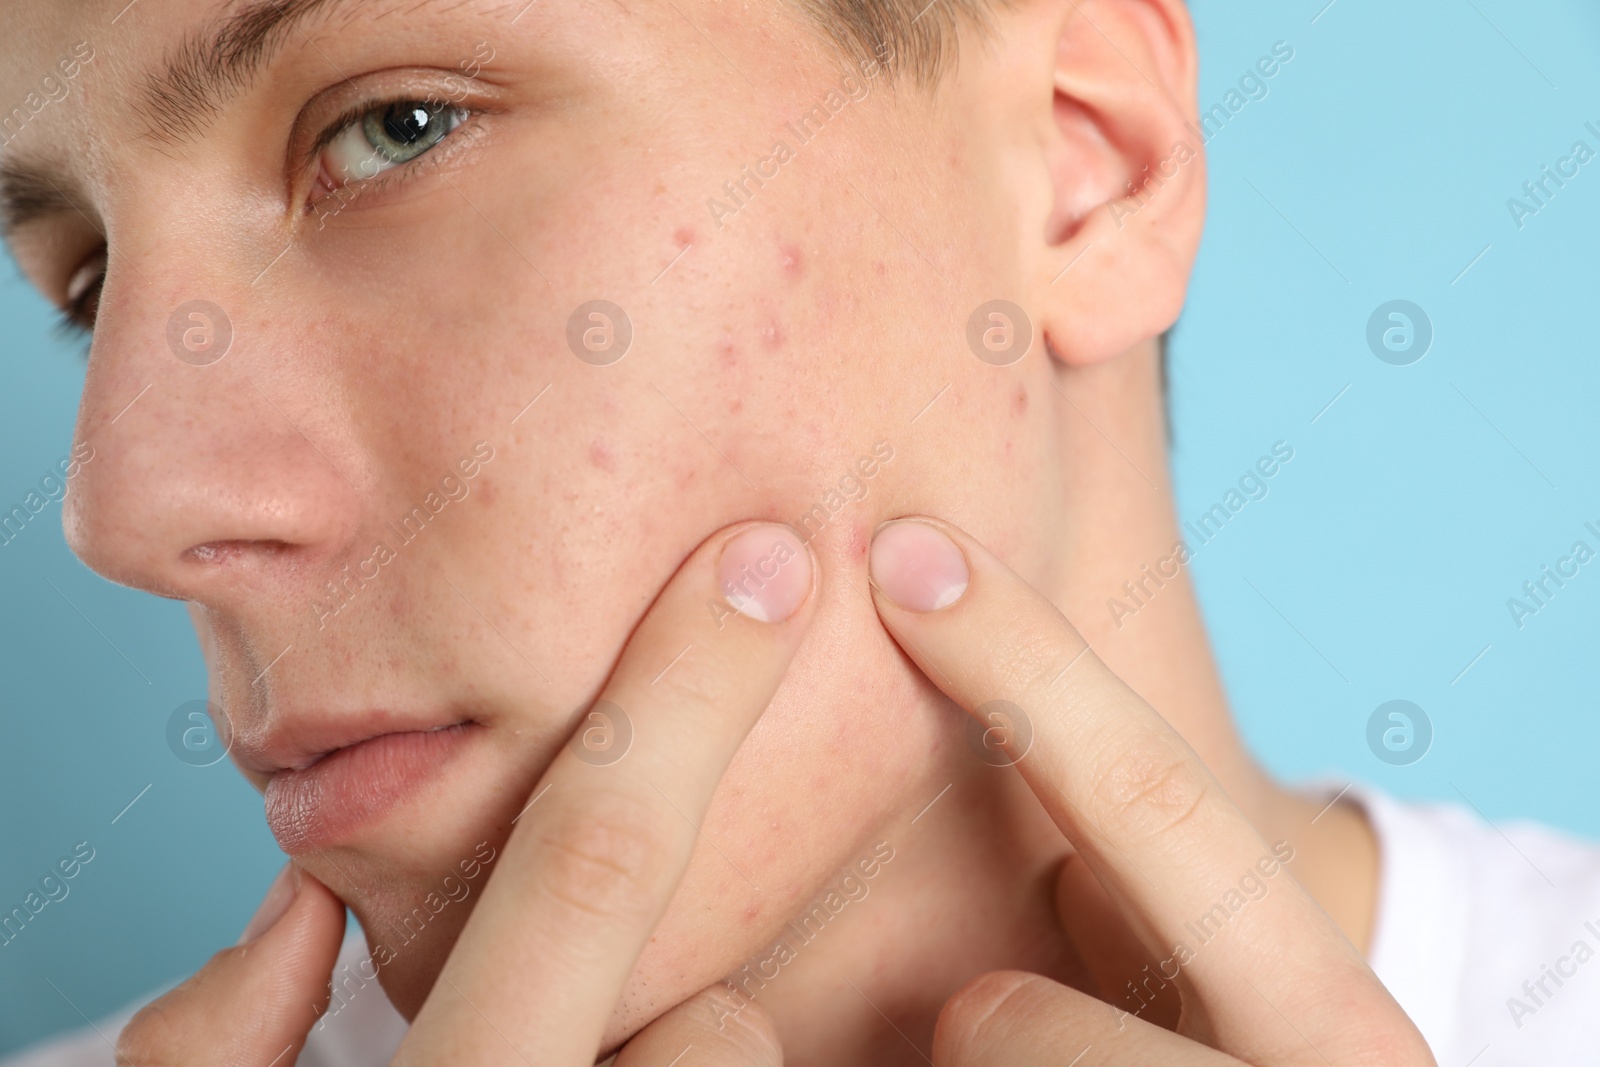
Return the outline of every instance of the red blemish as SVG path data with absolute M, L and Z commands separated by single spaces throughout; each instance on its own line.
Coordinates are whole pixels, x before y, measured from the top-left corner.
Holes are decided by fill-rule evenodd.
M 853 559 L 865 559 L 869 546 L 870 540 L 869 533 L 863 523 L 852 523 L 849 529 L 846 549 L 848 556 Z
M 803 255 L 799 247 L 793 244 L 785 243 L 780 246 L 780 265 L 785 276 L 792 281 L 798 281 L 804 274 Z
M 719 341 L 717 345 L 717 352 L 725 369 L 732 369 L 738 365 L 737 349 L 730 336 L 725 334 Z
M 588 453 L 589 462 L 594 466 L 609 473 L 615 471 L 615 457 L 611 450 L 602 439 L 597 438 L 591 443 Z
M 689 226 L 683 226 L 674 231 L 674 239 L 680 248 L 687 247 L 694 243 L 695 236 L 695 232 L 693 228 Z

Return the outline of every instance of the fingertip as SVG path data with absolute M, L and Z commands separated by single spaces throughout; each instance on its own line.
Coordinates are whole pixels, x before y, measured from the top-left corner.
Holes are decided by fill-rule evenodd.
M 215 954 L 195 975 L 140 1011 L 122 1032 L 118 1042 L 118 1063 L 293 1063 L 329 998 L 331 974 L 343 939 L 344 907 L 325 887 L 290 863 L 278 872 L 239 943 Z
M 299 880 L 296 875 L 297 868 L 292 861 L 285 864 L 274 878 L 256 911 L 252 916 L 236 943 L 244 946 L 257 939 L 276 924 L 288 910 L 299 890 Z
M 760 622 L 777 624 L 794 617 L 809 600 L 816 583 L 817 568 L 809 546 L 788 526 L 775 523 L 754 523 L 734 533 L 722 546 L 717 565 L 717 583 L 728 604 L 740 614 Z
M 876 589 L 895 605 L 912 612 L 925 613 L 939 611 L 959 601 L 970 584 L 970 570 L 965 554 L 952 538 L 936 525 L 915 516 L 887 521 L 875 530 L 869 553 L 869 578 Z
M 278 925 L 298 902 L 305 901 L 305 906 L 321 912 L 338 910 L 342 919 L 344 905 L 326 886 L 291 860 L 280 869 L 235 945 L 242 946 L 256 941 Z

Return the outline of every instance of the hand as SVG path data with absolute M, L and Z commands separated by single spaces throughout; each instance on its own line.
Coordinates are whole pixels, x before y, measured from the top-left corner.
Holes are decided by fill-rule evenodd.
M 468 921 L 397 1054 L 395 1064 L 460 1065 L 526 1063 L 591 1067 L 623 985 L 682 877 L 714 790 L 740 742 L 769 703 L 800 642 L 814 608 L 815 566 L 808 549 L 785 527 L 748 523 L 712 536 L 681 566 L 635 631 L 599 698 L 627 710 L 634 738 L 622 762 L 591 766 L 569 744 L 553 762 L 532 793 Z M 344 907 L 325 887 L 290 864 L 238 946 L 219 953 L 194 977 L 141 1011 L 121 1034 L 119 1064 L 289 1067 L 328 1000 L 327 985 L 344 931 Z M 705 1002 L 709 989 L 657 1019 L 622 1048 L 615 1067 L 661 1067 L 693 1043 L 696 1063 L 745 1067 L 782 1063 L 775 1035 L 759 1011 L 718 1012 Z M 694 649 L 662 674 L 687 643 Z
M 1410 1067 L 1435 1063 L 1421 1036 L 1334 923 L 1282 867 L 1284 856 L 1263 840 L 1178 733 L 1100 660 L 1057 609 L 968 535 L 934 519 L 910 519 L 887 524 L 876 532 L 869 559 L 875 604 L 887 629 L 928 678 L 987 726 L 986 741 L 999 742 L 1077 853 L 1065 866 L 1059 898 L 1101 899 L 1114 922 L 1099 939 L 1079 938 L 1100 974 L 1116 973 L 1120 930 L 1154 966 L 1138 975 L 1138 991 L 1123 1010 L 1034 974 L 994 973 L 973 981 L 946 1004 L 935 1031 L 934 1061 L 941 1067 L 1229 1064 Z M 1136 1006 L 1170 985 L 1180 1004 L 1176 1033 L 1147 1021 Z

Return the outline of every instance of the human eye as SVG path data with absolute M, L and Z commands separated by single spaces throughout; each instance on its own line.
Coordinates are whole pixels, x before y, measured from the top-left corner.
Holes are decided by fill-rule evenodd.
M 58 326 L 64 332 L 75 337 L 85 337 L 92 334 L 102 286 L 105 279 L 107 255 L 103 246 L 75 269 L 67 284 L 64 301 L 60 309 Z
M 317 147 L 317 175 L 313 200 L 403 166 L 429 152 L 469 118 L 468 110 L 432 99 L 399 99 L 372 105 L 364 105 L 345 114 L 324 132 Z

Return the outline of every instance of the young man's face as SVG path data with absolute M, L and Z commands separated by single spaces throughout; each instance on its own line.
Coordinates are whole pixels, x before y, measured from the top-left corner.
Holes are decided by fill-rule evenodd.
M 27 215 L 11 242 L 29 277 L 58 304 L 92 296 L 97 250 L 110 240 L 77 436 L 93 450 L 67 496 L 67 536 L 84 561 L 111 579 L 193 602 L 239 765 L 262 788 L 279 842 L 347 902 L 391 959 L 379 973 L 402 1012 L 419 1008 L 471 904 L 440 906 L 483 841 L 497 845 L 603 682 L 636 621 L 690 549 L 723 525 L 753 517 L 794 523 L 822 564 L 819 618 L 782 691 L 737 756 L 704 828 L 707 841 L 635 975 L 619 1034 L 739 965 L 840 869 L 871 853 L 882 827 L 939 792 L 961 750 L 961 716 L 938 703 L 884 633 L 866 597 L 864 550 L 878 521 L 910 511 L 941 515 L 972 531 L 1032 580 L 1049 580 L 1062 495 L 1051 362 L 1043 351 L 1050 280 L 1073 251 L 1049 233 L 1073 195 L 1047 146 L 1030 166 L 1027 146 L 1072 123 L 1051 107 L 1052 46 L 1008 13 L 991 49 L 964 37 L 961 67 L 932 91 L 889 77 L 898 55 L 844 59 L 788 6 L 684 0 L 333 0 L 249 5 L 208 0 L 28 1 L 8 10 L 0 103 L 25 102 L 6 127 L 5 165 Z M 1003 336 L 972 348 L 968 319 L 995 298 L 1030 308 L 1031 349 L 1009 366 Z M 393 737 L 296 776 L 326 750 L 392 731 Z M 1037 87 L 1015 88 L 1020 56 Z M 626 755 L 595 773 L 628 774 Z

